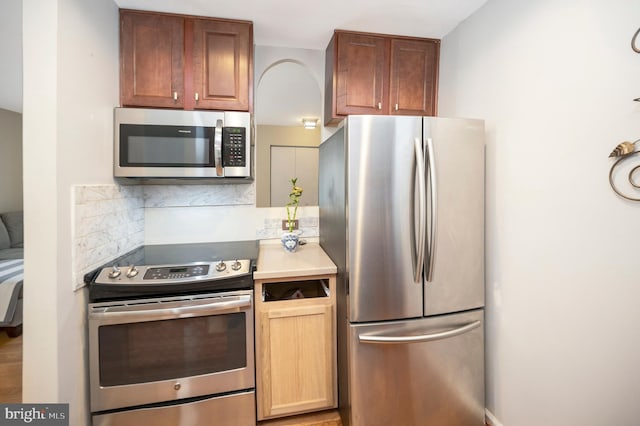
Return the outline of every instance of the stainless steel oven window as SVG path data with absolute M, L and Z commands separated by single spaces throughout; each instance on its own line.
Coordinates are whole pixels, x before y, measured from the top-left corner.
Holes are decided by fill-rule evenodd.
M 220 372 L 246 367 L 246 315 L 242 313 L 233 313 L 223 315 L 189 318 L 111 325 L 99 327 L 100 386 L 111 386 L 149 382 L 195 376 Z

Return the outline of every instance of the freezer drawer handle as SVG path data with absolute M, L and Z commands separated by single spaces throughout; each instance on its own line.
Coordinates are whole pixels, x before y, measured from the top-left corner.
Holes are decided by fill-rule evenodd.
M 401 336 L 368 335 L 359 335 L 359 341 L 363 343 L 386 344 L 393 344 L 416 343 L 427 342 L 454 337 L 470 331 L 480 326 L 481 322 L 479 321 L 475 321 L 455 329 L 437 333 L 423 335 Z

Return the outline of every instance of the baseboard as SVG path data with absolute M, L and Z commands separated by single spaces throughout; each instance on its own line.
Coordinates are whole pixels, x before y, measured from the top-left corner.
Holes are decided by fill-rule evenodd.
M 489 410 L 485 408 L 485 421 L 488 426 L 503 426 L 493 414 Z

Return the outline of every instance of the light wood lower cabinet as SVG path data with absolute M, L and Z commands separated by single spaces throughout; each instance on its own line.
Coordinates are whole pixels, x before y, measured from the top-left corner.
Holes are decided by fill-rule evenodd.
M 256 391 L 258 420 L 267 419 L 337 407 L 336 350 L 335 288 L 335 275 L 323 276 L 260 280 L 256 280 Z M 285 299 L 292 296 L 304 296 L 304 298 Z

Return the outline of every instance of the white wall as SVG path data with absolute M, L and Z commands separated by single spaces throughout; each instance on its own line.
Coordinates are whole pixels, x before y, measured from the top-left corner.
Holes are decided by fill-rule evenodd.
M 0 58 L 2 58 L 2 64 L 0 67 L 0 108 L 6 109 L 11 111 L 22 112 L 22 73 L 22 0 L 3 0 L 0 4 L 1 11 L 0 16 Z
M 640 3 L 636 0 L 537 0 L 492 0 L 442 40 L 439 115 L 486 118 L 487 132 L 487 407 L 506 426 L 551 425 L 633 425 L 640 419 L 640 341 L 638 337 L 640 284 L 636 259 L 640 229 L 640 204 L 621 200 L 609 187 L 608 174 L 612 161 L 607 156 L 620 141 L 640 139 L 640 104 L 631 100 L 640 96 L 640 56 L 632 51 L 629 41 L 640 24 Z
M 0 212 L 15 211 L 22 210 L 23 206 L 22 170 L 22 114 L 0 108 Z
M 81 183 L 111 183 L 112 112 L 118 101 L 118 10 L 113 0 L 99 0 L 88 2 L 81 0 L 23 0 L 24 56 L 24 107 L 23 111 L 25 236 L 25 291 L 23 397 L 25 402 L 64 402 L 70 404 L 70 425 L 88 425 L 88 398 L 86 366 L 85 319 L 86 296 L 84 291 L 73 292 L 72 270 L 72 186 Z

